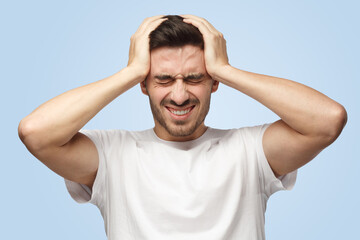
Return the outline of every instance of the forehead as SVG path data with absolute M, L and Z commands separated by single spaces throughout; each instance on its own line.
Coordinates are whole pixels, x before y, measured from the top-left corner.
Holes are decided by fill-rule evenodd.
M 204 56 L 203 50 L 199 47 L 190 45 L 186 45 L 181 47 L 163 47 L 155 49 L 151 51 L 151 66 L 150 73 L 152 74 L 167 73 L 173 75 L 179 74 L 200 73 L 206 73 L 205 65 Z

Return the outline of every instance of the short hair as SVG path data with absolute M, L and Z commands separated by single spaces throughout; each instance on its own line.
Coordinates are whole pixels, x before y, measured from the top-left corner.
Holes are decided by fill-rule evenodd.
M 204 50 L 204 42 L 203 37 L 201 33 L 198 28 L 190 24 L 183 22 L 183 17 L 176 15 L 167 15 L 162 18 L 167 18 L 167 20 L 163 21 L 156 29 L 151 32 L 149 36 L 150 38 L 150 51 L 162 47 L 181 47 L 189 44 L 190 45 L 197 46 Z

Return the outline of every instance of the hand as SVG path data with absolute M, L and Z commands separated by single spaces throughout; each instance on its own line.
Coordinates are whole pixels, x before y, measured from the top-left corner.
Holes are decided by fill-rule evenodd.
M 164 15 L 159 15 L 157 16 L 149 17 L 144 20 L 137 30 L 131 37 L 130 39 L 129 58 L 127 67 L 131 69 L 135 70 L 136 74 L 138 74 L 142 77 L 140 79 L 144 80 L 148 74 L 150 69 L 150 53 L 149 38 L 149 34 L 160 25 L 164 21 L 168 19 L 164 17 L 163 19 Z
M 204 42 L 204 48 L 205 64 L 208 74 L 215 80 L 220 80 L 219 73 L 228 66 L 229 66 L 227 53 L 226 46 L 226 41 L 223 36 L 223 34 L 216 30 L 208 21 L 203 18 L 198 17 L 193 15 L 179 15 L 184 18 L 184 22 L 191 24 L 199 29 L 199 30 L 203 36 Z

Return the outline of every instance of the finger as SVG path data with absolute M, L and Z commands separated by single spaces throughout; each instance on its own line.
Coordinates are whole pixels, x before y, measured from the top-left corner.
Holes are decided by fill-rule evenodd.
M 181 16 L 185 19 L 192 19 L 199 22 L 203 23 L 209 30 L 210 31 L 214 33 L 219 33 L 216 28 L 205 19 L 194 15 L 186 14 L 184 15 L 179 15 Z
M 144 20 L 140 25 L 137 31 L 135 32 L 139 33 L 144 32 L 145 28 L 146 30 L 148 26 L 153 22 L 161 19 L 165 19 L 165 15 L 159 15 L 155 16 L 149 17 L 145 19 Z
M 186 18 L 188 19 L 184 19 L 183 21 L 192 25 L 198 28 L 201 33 L 204 37 L 208 36 L 214 33 L 202 22 L 194 19 Z
M 151 32 L 159 26 L 162 22 L 167 20 L 167 18 L 159 18 L 161 19 L 157 19 L 150 23 L 149 24 L 146 28 L 141 31 L 143 32 L 138 32 L 133 35 L 130 40 L 130 42 L 131 42 L 129 51 L 131 52 L 135 49 L 135 45 L 137 45 L 137 42 L 141 47 L 141 45 L 148 46 L 150 41 L 150 40 L 149 36 Z
M 148 35 L 154 30 L 163 22 L 167 20 L 167 18 L 159 18 L 161 19 L 157 19 L 148 24 L 149 25 L 145 28 L 147 29 L 144 29 L 144 34 Z

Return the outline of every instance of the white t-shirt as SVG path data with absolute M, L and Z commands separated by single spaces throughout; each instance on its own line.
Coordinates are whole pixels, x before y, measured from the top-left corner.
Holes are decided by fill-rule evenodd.
M 90 202 L 98 207 L 104 219 L 105 230 L 109 240 L 147 239 L 152 240 L 261 240 L 266 238 L 264 229 L 266 204 L 269 197 L 278 190 L 292 190 L 296 180 L 297 170 L 279 178 L 276 178 L 268 163 L 263 151 L 262 138 L 264 131 L 270 124 L 227 130 L 208 128 L 202 136 L 195 140 L 184 142 L 169 142 L 158 138 L 153 129 L 134 132 L 122 130 L 80 130 L 95 143 L 99 154 L 99 167 L 92 191 L 84 185 L 65 180 L 67 188 L 73 199 L 80 203 Z

